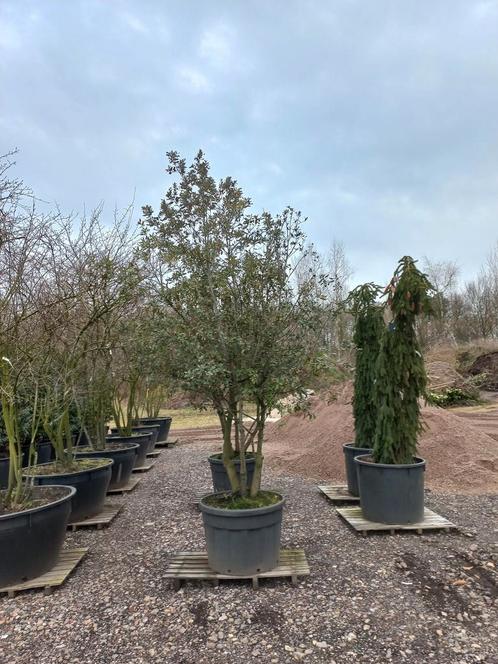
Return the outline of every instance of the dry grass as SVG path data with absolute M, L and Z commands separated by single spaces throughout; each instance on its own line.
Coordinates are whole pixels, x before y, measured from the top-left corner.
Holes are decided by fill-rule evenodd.
M 191 407 L 184 407 L 186 408 L 170 409 L 161 412 L 161 414 L 168 415 L 173 418 L 172 426 L 172 430 L 192 428 L 201 428 L 215 425 L 219 425 L 219 419 L 215 412 L 210 409 L 201 411 Z

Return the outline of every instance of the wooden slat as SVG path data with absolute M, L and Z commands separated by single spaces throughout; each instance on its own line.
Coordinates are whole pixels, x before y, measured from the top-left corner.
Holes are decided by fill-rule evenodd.
M 107 494 L 121 494 L 132 491 L 140 482 L 140 478 L 136 477 L 130 477 L 130 479 L 126 485 L 120 488 L 112 489 L 108 490 Z
M 155 461 L 149 461 L 151 462 L 147 462 L 143 465 L 138 467 L 134 467 L 133 472 L 145 472 L 150 470 L 154 467 L 155 463 Z
M 163 577 L 174 579 L 178 584 L 183 580 L 210 580 L 214 582 L 221 580 L 252 579 L 254 588 L 258 587 L 257 580 L 263 578 L 291 577 L 294 583 L 299 576 L 309 575 L 310 569 L 303 549 L 283 549 L 280 553 L 280 560 L 277 567 L 269 571 L 246 576 L 231 575 L 217 573 L 210 569 L 206 552 L 180 552 L 172 556 L 164 573 Z
M 348 490 L 346 485 L 318 485 L 318 489 L 329 499 L 333 502 L 359 502 L 359 497 L 351 495 Z
M 146 455 L 148 459 L 149 458 L 155 458 L 159 457 L 162 451 L 160 450 L 155 450 L 151 452 L 150 452 Z
M 0 593 L 6 593 L 12 598 L 18 591 L 37 589 L 43 589 L 47 592 L 52 588 L 61 585 L 81 561 L 88 551 L 88 548 L 78 548 L 80 549 L 62 550 L 58 561 L 52 570 L 34 579 L 22 583 L 0 588 Z
M 424 509 L 424 517 L 422 521 L 414 524 L 390 524 L 378 523 L 369 521 L 364 518 L 360 506 L 351 507 L 337 508 L 337 513 L 357 531 L 365 534 L 370 531 L 387 531 L 391 533 L 398 531 L 415 531 L 420 533 L 427 530 L 442 529 L 448 530 L 457 527 L 452 522 L 432 511 L 427 508 Z
M 73 530 L 83 527 L 90 527 L 94 526 L 101 527 L 109 525 L 115 518 L 122 508 L 122 505 L 113 505 L 107 504 L 99 514 L 93 516 L 83 520 L 69 523 L 67 527 Z

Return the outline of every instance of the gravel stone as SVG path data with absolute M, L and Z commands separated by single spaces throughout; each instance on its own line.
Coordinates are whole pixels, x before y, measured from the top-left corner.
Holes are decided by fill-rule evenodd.
M 68 532 L 66 547 L 88 546 L 89 554 L 65 584 L 48 597 L 39 592 L 21 593 L 13 599 L 0 598 L 0 658 L 3 664 L 157 664 L 231 664 L 235 661 L 283 664 L 294 661 L 330 664 L 400 662 L 418 664 L 428 659 L 441 664 L 498 663 L 498 613 L 497 496 L 428 494 L 427 505 L 459 525 L 462 532 L 447 533 L 357 536 L 336 514 L 334 508 L 317 490 L 315 481 L 295 475 L 274 474 L 267 465 L 263 485 L 283 491 L 286 497 L 282 545 L 304 548 L 311 568 L 311 576 L 300 579 L 296 588 L 287 580 L 262 580 L 258 592 L 244 581 L 223 582 L 216 588 L 205 582 L 186 583 L 178 593 L 163 576 L 169 553 L 205 548 L 201 516 L 194 502 L 195 494 L 211 487 L 207 455 L 220 448 L 212 441 L 199 440 L 164 450 L 152 471 L 141 475 L 141 483 L 132 493 L 109 502 L 124 504 L 122 512 L 108 529 Z M 468 532 L 473 531 L 475 548 L 469 543 Z

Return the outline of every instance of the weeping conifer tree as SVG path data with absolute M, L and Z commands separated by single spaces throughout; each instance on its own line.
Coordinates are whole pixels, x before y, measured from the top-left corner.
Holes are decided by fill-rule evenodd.
M 418 316 L 432 313 L 431 300 L 434 290 L 426 275 L 417 268 L 416 263 L 411 257 L 406 256 L 401 259 L 390 283 L 384 292 L 388 295 L 387 305 L 391 311 L 392 319 L 384 333 L 377 364 L 375 397 L 378 410 L 374 442 L 373 458 L 376 463 L 397 464 L 409 464 L 413 462 L 417 452 L 417 439 L 422 427 L 419 400 L 426 392 L 427 377 L 416 333 L 416 321 Z
M 377 362 L 384 328 L 384 307 L 377 302 L 378 297 L 382 294 L 382 287 L 372 283 L 368 283 L 359 286 L 352 290 L 345 303 L 354 317 L 353 341 L 356 348 L 355 377 L 354 382 L 353 412 L 355 424 L 355 447 L 371 448 L 376 427 L 377 411 L 374 392 Z

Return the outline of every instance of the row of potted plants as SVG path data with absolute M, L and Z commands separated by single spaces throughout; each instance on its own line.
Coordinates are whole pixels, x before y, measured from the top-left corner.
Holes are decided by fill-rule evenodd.
M 109 486 L 119 487 L 126 483 L 134 465 L 141 465 L 155 438 L 170 424 L 157 417 L 165 394 L 163 386 L 167 383 L 168 348 L 159 345 L 162 327 L 146 294 L 143 271 L 137 255 L 137 241 L 126 214 L 109 225 L 100 222 L 102 209 L 83 219 L 63 218 L 61 214 L 39 214 L 33 204 L 34 196 L 20 181 L 8 179 L 8 164 L 0 164 L 0 456 L 4 456 L 0 478 L 0 586 L 42 574 L 53 564 L 62 543 L 67 521 L 79 520 L 100 512 Z M 108 433 L 107 422 L 114 416 L 117 432 Z
M 155 440 L 166 441 L 171 421 L 171 417 L 158 417 L 141 419 L 135 428 L 140 431 L 127 436 L 107 436 L 104 450 L 95 449 L 88 445 L 74 447 L 71 456 L 67 453 L 63 470 L 58 470 L 57 460 L 20 469 L 19 458 L 14 455 L 9 458 L 9 480 L 3 497 L 4 505 L 11 506 L 10 510 L 5 508 L 0 516 L 0 549 L 2 564 L 0 571 L 0 588 L 35 578 L 51 569 L 56 562 L 63 544 L 66 529 L 69 522 L 76 522 L 97 514 L 102 510 L 108 489 L 125 486 L 140 458 L 139 450 L 143 440 L 145 453 L 154 447 Z M 20 481 L 15 482 L 14 477 L 20 477 Z

